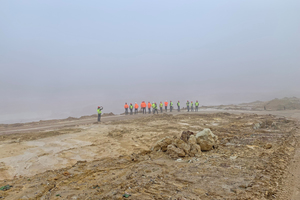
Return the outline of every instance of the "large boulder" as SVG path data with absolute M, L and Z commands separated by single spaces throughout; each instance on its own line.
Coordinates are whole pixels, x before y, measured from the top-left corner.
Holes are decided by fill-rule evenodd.
M 171 158 L 175 159 L 179 157 L 183 157 L 185 156 L 185 152 L 181 149 L 180 149 L 175 146 L 171 144 L 172 145 L 168 145 L 167 149 L 167 153 Z
M 176 139 L 173 143 L 173 145 L 180 149 L 184 150 L 185 153 L 188 154 L 190 150 L 190 145 L 182 140 L 180 139 Z
M 168 145 L 172 144 L 172 140 L 171 138 L 167 136 L 168 137 L 163 138 L 163 139 L 158 141 L 152 148 L 151 150 L 154 151 L 158 151 L 160 150 L 164 152 L 168 150 L 167 149 Z
M 189 142 L 188 141 L 191 135 L 194 135 L 194 133 L 189 131 L 183 131 L 180 138 L 182 140 L 185 142 Z
M 202 150 L 206 151 L 211 150 L 218 147 L 218 137 L 212 133 L 210 129 L 204 129 L 203 131 L 199 132 L 196 134 L 196 138 L 197 144 L 199 144 Z
M 201 147 L 196 143 L 197 141 L 195 136 L 193 135 L 191 135 L 188 141 L 188 143 L 190 146 L 190 150 L 188 154 L 189 156 L 194 157 L 194 156 L 199 157 L 201 154 Z

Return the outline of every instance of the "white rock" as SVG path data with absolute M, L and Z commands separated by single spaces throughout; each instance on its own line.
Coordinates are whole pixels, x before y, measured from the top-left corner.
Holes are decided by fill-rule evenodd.
M 201 148 L 201 150 L 208 151 L 208 150 L 212 150 L 213 148 L 217 148 L 218 146 L 219 140 L 218 142 L 218 137 L 212 133 L 210 129 L 205 129 L 202 131 L 197 133 L 196 136 L 197 144 L 199 144 Z

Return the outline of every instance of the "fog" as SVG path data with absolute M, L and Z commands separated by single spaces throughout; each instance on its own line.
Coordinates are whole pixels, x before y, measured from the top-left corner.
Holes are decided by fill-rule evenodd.
M 169 100 L 185 102 L 187 100 L 198 100 L 201 105 L 210 105 L 238 103 L 294 96 L 300 96 L 300 65 L 300 0 L 283 0 L 247 1 L 234 0 L 224 1 L 182 1 L 176 0 L 156 1 L 114 1 L 44 0 L 10 0 L 0 2 L 0 123 L 24 122 L 42 119 L 49 119 L 96 114 L 97 105 L 102 105 L 105 112 L 122 113 L 124 102 L 159 101 Z

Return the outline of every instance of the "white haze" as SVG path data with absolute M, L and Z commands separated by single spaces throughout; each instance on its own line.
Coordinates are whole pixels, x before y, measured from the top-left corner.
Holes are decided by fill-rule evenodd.
M 0 123 L 26 122 L 34 120 L 73 117 L 95 114 L 97 105 L 102 105 L 105 112 L 122 113 L 124 102 L 159 101 L 169 100 L 185 102 L 187 100 L 199 100 L 200 105 L 213 105 L 248 102 L 258 100 L 268 100 L 290 96 L 300 96 L 300 66 L 300 25 L 300 1 L 259 0 L 245 1 L 232 0 L 228 1 L 93 1 L 86 2 L 70 0 L 22 1 L 11 0 L 1 2 L 0 11 L 0 70 Z

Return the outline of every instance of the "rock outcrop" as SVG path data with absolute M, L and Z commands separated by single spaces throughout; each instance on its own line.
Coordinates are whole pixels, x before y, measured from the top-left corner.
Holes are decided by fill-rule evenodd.
M 210 129 L 204 129 L 203 131 L 199 132 L 196 134 L 196 138 L 197 144 L 199 144 L 201 148 L 202 151 L 206 151 L 211 150 L 218 147 L 218 137 L 212 133 Z

